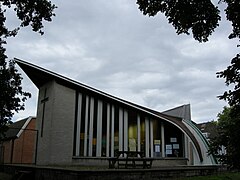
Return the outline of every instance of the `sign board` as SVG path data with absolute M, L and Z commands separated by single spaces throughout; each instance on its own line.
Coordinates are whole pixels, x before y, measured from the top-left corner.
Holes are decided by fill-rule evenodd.
M 173 137 L 171 138 L 170 139 L 171 144 L 172 143 L 176 143 L 177 142 L 177 138 Z
M 166 146 L 166 155 L 168 155 L 172 154 L 172 146 L 173 145 L 169 144 L 167 145 Z
M 179 149 L 179 144 L 173 144 L 173 149 Z
M 162 141 L 158 140 L 154 140 L 154 144 L 156 145 L 160 145 L 160 142 Z
M 155 145 L 155 152 L 160 152 L 160 145 Z

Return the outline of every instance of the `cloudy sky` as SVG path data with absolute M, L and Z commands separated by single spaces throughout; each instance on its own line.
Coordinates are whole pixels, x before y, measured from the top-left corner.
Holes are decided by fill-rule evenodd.
M 31 32 L 31 28 L 25 28 L 21 30 L 17 37 L 8 40 L 7 51 L 9 58 L 16 57 L 50 70 L 121 98 L 159 111 L 163 111 L 184 104 L 191 103 L 192 113 L 192 119 L 196 122 L 204 122 L 213 120 L 226 103 L 216 98 L 226 89 L 223 79 L 216 79 L 216 72 L 225 69 L 237 52 L 236 42 L 226 39 L 232 28 L 228 22 L 222 21 L 219 27 L 211 38 L 209 42 L 201 44 L 193 40 L 191 35 L 176 35 L 174 28 L 168 22 L 162 14 L 150 18 L 141 14 L 134 0 L 90 0 L 86 1 L 62 0 L 52 1 L 57 5 L 56 16 L 51 23 L 45 23 L 44 36 Z M 14 120 L 31 115 L 36 115 L 36 107 L 38 90 L 23 72 L 23 89 L 32 93 L 32 98 L 27 101 L 25 111 L 15 115 Z M 19 23 L 9 10 L 7 22 L 9 27 L 13 27 Z

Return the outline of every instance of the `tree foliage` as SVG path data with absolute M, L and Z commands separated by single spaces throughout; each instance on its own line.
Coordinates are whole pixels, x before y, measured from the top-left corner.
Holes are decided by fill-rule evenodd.
M 209 153 L 215 155 L 221 163 L 228 164 L 229 168 L 231 168 L 240 169 L 240 160 L 239 162 L 240 156 L 240 142 L 239 144 L 240 139 L 239 135 L 240 131 L 239 129 L 240 125 L 240 116 L 239 107 L 235 106 L 233 107 L 224 107 L 224 109 L 222 112 L 218 114 L 217 129 L 218 136 L 217 136 L 211 140 Z M 225 147 L 226 149 L 226 153 L 221 153 L 221 147 Z
M 190 29 L 191 30 L 194 38 L 200 42 L 204 42 L 208 40 L 209 35 L 211 35 L 215 28 L 219 25 L 218 22 L 220 19 L 219 12 L 218 8 L 213 5 L 210 0 L 180 0 L 182 1 L 174 0 L 137 0 L 137 4 L 139 5 L 139 9 L 143 12 L 144 15 L 155 16 L 159 12 L 164 13 L 168 20 L 170 24 L 172 24 L 176 30 L 177 34 L 183 34 L 181 33 L 189 34 Z
M 240 105 L 240 54 L 237 54 L 231 61 L 231 65 L 228 66 L 226 70 L 222 71 L 217 73 L 217 77 L 221 78 L 225 78 L 225 84 L 228 86 L 233 85 L 233 90 L 230 89 L 230 90 L 224 92 L 224 94 L 218 97 L 221 99 L 227 100 L 230 106 Z
M 22 78 L 20 74 L 15 67 L 14 62 L 8 59 L 6 54 L 6 50 L 4 46 L 7 42 L 7 38 L 16 36 L 18 32 L 22 27 L 31 26 L 33 31 L 37 32 L 43 35 L 43 21 L 52 21 L 52 16 L 56 15 L 53 12 L 56 7 L 51 1 L 45 0 L 0 0 L 0 93 L 0 139 L 6 129 L 7 129 L 7 124 L 11 122 L 11 119 L 14 113 L 24 109 L 24 102 L 32 95 L 29 93 L 22 90 L 21 84 Z M 16 15 L 20 22 L 19 26 L 9 30 L 6 26 L 6 12 L 10 7 L 15 11 Z

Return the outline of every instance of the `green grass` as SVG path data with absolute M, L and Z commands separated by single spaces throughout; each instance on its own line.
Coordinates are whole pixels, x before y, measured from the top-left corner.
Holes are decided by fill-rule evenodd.
M 175 179 L 178 180 L 240 180 L 240 172 L 236 173 L 223 173 L 218 175 L 206 176 L 201 176 L 191 177 L 181 178 Z M 0 180 L 10 180 L 12 179 L 12 175 L 11 175 L 4 173 L 0 172 Z
M 0 172 L 0 180 L 11 180 L 12 179 L 12 175 L 11 175 L 4 173 Z
M 236 173 L 225 173 L 217 175 L 207 176 L 201 176 L 193 177 L 185 178 L 181 178 L 178 180 L 240 180 L 240 172 Z

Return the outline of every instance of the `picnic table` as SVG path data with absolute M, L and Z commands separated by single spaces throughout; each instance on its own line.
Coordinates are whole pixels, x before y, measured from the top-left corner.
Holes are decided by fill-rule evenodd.
M 136 167 L 145 168 L 151 168 L 152 164 L 153 158 L 150 158 L 144 157 L 144 152 L 140 151 L 117 151 L 116 153 L 116 157 L 112 157 L 108 158 L 109 164 L 109 168 L 116 168 L 115 166 L 117 163 L 117 168 L 138 168 Z

